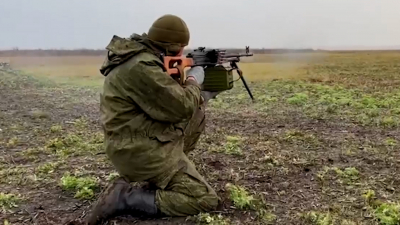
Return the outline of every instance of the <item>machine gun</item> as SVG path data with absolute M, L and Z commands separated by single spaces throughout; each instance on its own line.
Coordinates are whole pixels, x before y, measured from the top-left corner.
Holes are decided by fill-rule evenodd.
M 246 57 L 253 56 L 253 54 L 249 52 L 249 46 L 246 46 L 246 54 L 227 54 L 226 50 L 212 49 L 207 49 L 204 47 L 200 47 L 189 53 L 185 56 L 164 57 L 164 64 L 169 74 L 182 85 L 186 79 L 184 71 L 185 67 L 203 66 L 205 71 L 205 75 L 202 90 L 215 92 L 229 90 L 233 88 L 233 75 L 232 71 L 236 70 L 246 89 L 252 100 L 255 100 L 247 84 L 242 71 L 237 64 L 240 60 L 240 57 Z M 224 66 L 227 62 L 230 66 Z

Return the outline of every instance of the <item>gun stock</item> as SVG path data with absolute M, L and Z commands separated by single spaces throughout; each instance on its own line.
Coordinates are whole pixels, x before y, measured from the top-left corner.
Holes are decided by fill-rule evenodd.
M 180 56 L 172 57 L 166 56 L 168 57 L 164 57 L 164 65 L 169 75 L 176 79 L 179 78 L 179 82 L 182 86 L 186 78 L 185 76 L 184 69 L 187 67 L 191 67 L 195 64 L 194 63 L 193 59 Z

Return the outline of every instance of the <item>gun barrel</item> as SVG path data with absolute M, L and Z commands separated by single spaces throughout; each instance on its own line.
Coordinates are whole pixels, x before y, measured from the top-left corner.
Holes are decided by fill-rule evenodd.
M 253 53 L 247 53 L 245 54 L 235 54 L 223 55 L 224 58 L 232 58 L 237 57 L 235 58 L 240 57 L 246 57 L 253 56 Z

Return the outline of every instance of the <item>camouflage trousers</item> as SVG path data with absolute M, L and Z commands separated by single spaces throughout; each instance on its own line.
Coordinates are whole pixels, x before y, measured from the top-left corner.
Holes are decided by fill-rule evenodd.
M 184 142 L 184 152 L 182 153 L 181 162 L 185 165 L 172 178 L 165 189 L 158 189 L 156 192 L 156 203 L 161 212 L 169 216 L 184 216 L 195 215 L 204 212 L 215 210 L 218 204 L 219 199 L 215 191 L 211 187 L 197 171 L 194 164 L 189 160 L 186 154 L 195 149 L 195 147 L 201 135 L 205 128 L 205 105 L 203 105 L 196 111 L 194 116 L 188 125 Z

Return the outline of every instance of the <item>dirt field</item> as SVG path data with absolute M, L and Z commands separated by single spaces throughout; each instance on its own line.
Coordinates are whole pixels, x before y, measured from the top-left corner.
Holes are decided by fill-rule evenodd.
M 400 196 L 397 190 L 400 183 L 400 157 L 399 153 L 400 135 L 400 53 L 360 53 L 300 54 L 273 56 L 257 56 L 240 65 L 248 78 L 256 102 L 252 103 L 239 80 L 234 89 L 217 96 L 207 110 L 208 127 L 191 157 L 199 170 L 220 195 L 222 202 L 218 211 L 188 218 L 149 220 L 144 221 L 131 218 L 117 218 L 113 224 L 308 224 L 322 225 L 337 224 L 343 225 L 374 224 L 396 225 L 400 220 Z M 12 66 L 22 71 L 0 71 L 0 221 L 6 224 L 78 224 L 88 211 L 90 203 L 116 174 L 102 150 L 102 133 L 98 122 L 99 114 L 99 94 L 103 77 L 97 71 L 103 59 L 98 57 L 20 58 L 9 59 Z

